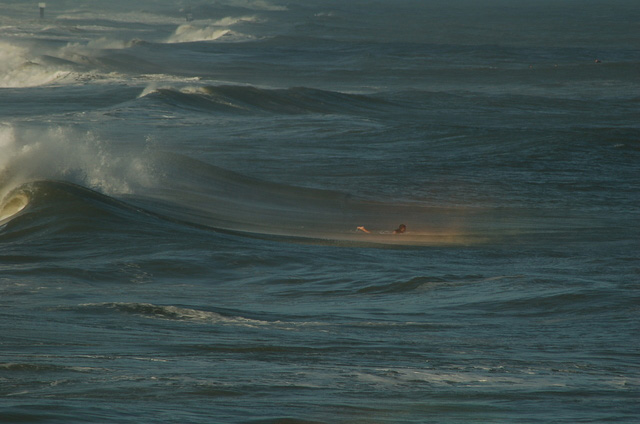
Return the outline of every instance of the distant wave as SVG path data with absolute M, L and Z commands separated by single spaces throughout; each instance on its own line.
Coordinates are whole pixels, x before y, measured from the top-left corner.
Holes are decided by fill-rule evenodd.
M 393 106 L 393 104 L 371 96 L 352 94 L 301 87 L 282 89 L 268 89 L 251 86 L 224 85 L 220 86 L 188 87 L 180 89 L 172 88 L 164 88 L 148 90 L 143 93 L 163 102 L 179 107 L 199 110 L 207 112 L 242 114 L 269 113 L 281 114 L 332 113 L 356 113 L 376 111 L 380 111 Z
M 0 88 L 14 88 L 33 87 L 56 84 L 71 84 L 83 81 L 114 77 L 113 71 L 133 67 L 138 71 L 146 69 L 157 69 L 156 65 L 151 66 L 138 59 L 121 55 L 114 57 L 100 57 L 100 53 L 106 49 L 113 50 L 125 49 L 137 43 L 101 38 L 84 43 L 69 43 L 62 47 L 49 51 L 45 54 L 37 54 L 26 47 L 18 44 L 0 41 Z
M 62 80 L 70 75 L 73 71 L 67 66 L 51 66 L 47 64 L 40 63 L 32 56 L 27 48 L 18 45 L 0 41 L 0 87 L 9 88 L 38 86 Z
M 255 38 L 255 37 L 232 30 L 230 27 L 240 23 L 253 22 L 257 22 L 258 18 L 254 16 L 246 16 L 244 17 L 228 17 L 215 21 L 196 21 L 178 26 L 173 34 L 167 40 L 168 43 L 178 43 L 221 40 L 224 41 L 247 41 Z
M 173 35 L 167 39 L 167 43 L 180 43 L 204 41 L 213 41 L 217 40 L 228 41 L 245 41 L 254 37 L 239 33 L 229 29 L 216 27 L 214 26 L 205 26 L 201 27 L 189 24 L 179 26 Z

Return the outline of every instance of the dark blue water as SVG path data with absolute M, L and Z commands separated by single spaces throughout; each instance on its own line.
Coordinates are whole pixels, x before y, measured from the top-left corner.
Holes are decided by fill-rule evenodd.
M 0 3 L 0 422 L 232 423 L 517 423 L 636 422 L 640 414 L 640 123 L 640 9 L 634 1 L 456 1 L 294 2 L 266 1 L 170 2 L 48 1 L 43 20 L 36 5 L 13 0 Z M 404 223 L 407 232 L 393 234 Z

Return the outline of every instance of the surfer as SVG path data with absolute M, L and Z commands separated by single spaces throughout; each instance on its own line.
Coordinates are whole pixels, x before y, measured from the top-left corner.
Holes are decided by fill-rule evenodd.
M 406 225 L 404 224 L 400 224 L 397 229 L 396 228 L 393 232 L 393 234 L 401 234 L 405 232 L 406 232 Z M 358 225 L 357 230 L 367 233 L 372 233 L 363 226 L 359 226 Z
M 406 230 L 406 225 L 404 224 L 400 224 L 398 228 L 393 231 L 393 234 L 400 234 L 405 232 Z

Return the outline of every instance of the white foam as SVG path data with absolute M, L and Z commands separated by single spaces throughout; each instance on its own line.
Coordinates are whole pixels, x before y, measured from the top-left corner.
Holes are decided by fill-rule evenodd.
M 255 38 L 254 37 L 236 32 L 231 30 L 230 27 L 239 23 L 246 22 L 257 22 L 258 18 L 254 16 L 246 16 L 244 17 L 228 17 L 213 21 L 201 21 L 188 23 L 180 25 L 175 31 L 167 40 L 168 43 L 175 43 L 222 40 L 227 41 L 241 41 Z
M 31 56 L 27 48 L 0 41 L 0 87 L 9 88 L 41 86 L 39 85 L 49 84 L 55 81 L 60 81 L 71 74 L 69 70 L 54 68 L 37 63 Z
M 217 40 L 226 35 L 231 35 L 232 31 L 228 29 L 223 29 L 213 26 L 201 26 L 189 24 L 185 24 L 178 27 L 173 35 L 168 38 L 167 43 L 182 43 L 186 42 L 209 41 Z
M 227 316 L 214 312 L 174 306 L 168 306 L 156 305 L 148 303 L 134 303 L 117 302 L 113 303 L 92 303 L 79 305 L 82 307 L 104 307 L 118 310 L 149 318 L 196 322 L 212 324 L 219 324 L 236 325 L 254 327 L 269 325 L 271 323 L 267 321 L 253 319 L 237 316 Z
M 253 23 L 261 21 L 258 17 L 254 16 L 244 16 L 242 17 L 226 17 L 216 21 L 211 24 L 217 26 L 231 26 L 240 23 L 247 22 L 251 22 Z
M 79 63 L 86 61 L 85 57 L 93 56 L 96 51 L 109 49 L 112 50 L 117 50 L 126 48 L 132 45 L 133 41 L 126 41 L 110 39 L 105 37 L 102 37 L 97 39 L 91 40 L 86 43 L 75 42 L 69 43 L 58 51 L 59 57 Z
M 24 46 L 0 40 L 0 87 L 9 88 L 18 88 L 33 87 L 54 84 L 67 84 L 79 82 L 102 80 L 112 80 L 122 76 L 116 73 L 101 73 L 99 69 L 79 72 L 73 64 L 79 64 L 84 67 L 94 65 L 92 58 L 99 52 L 105 50 L 118 50 L 130 47 L 135 41 L 126 41 L 103 37 L 85 42 L 70 42 L 58 49 L 46 53 L 49 55 L 63 60 L 52 63 Z
M 144 155 L 115 155 L 111 153 L 109 145 L 91 132 L 82 133 L 65 127 L 54 127 L 43 130 L 32 129 L 19 131 L 10 125 L 0 125 L 0 148 L 3 152 L 0 156 L 0 200 L 20 185 L 37 180 L 62 180 L 82 185 L 109 195 L 130 194 L 133 186 L 149 184 L 150 179 Z

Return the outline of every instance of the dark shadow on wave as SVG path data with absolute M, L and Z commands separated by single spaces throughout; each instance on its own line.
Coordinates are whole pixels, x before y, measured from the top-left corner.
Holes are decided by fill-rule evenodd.
M 281 114 L 285 115 L 308 114 L 348 114 L 381 113 L 395 106 L 393 103 L 371 96 L 328 91 L 302 87 L 297 87 L 285 89 L 268 89 L 251 86 L 225 85 L 221 86 L 209 86 L 186 90 L 181 90 L 170 88 L 159 89 L 148 96 L 173 106 L 213 113 L 246 114 Z

